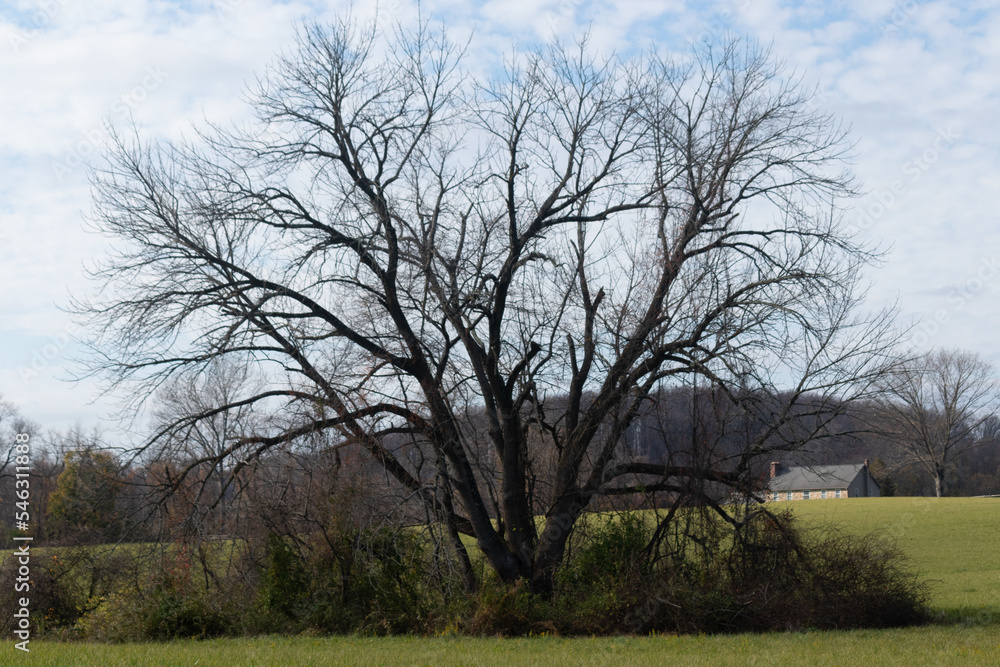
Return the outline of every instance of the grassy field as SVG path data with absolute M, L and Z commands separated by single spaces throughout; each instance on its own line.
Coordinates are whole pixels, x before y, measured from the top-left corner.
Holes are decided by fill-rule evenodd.
M 755 635 L 612 638 L 601 639 L 542 637 L 519 639 L 459 638 L 328 638 L 308 637 L 118 645 L 33 643 L 30 655 L 13 650 L 13 641 L 0 651 L 0 665 L 222 665 L 229 667 L 252 665 L 404 664 L 409 665 L 580 665 L 584 664 L 773 665 L 845 665 L 862 661 L 868 665 L 1000 665 L 1000 499 L 887 498 L 801 501 L 786 504 L 804 521 L 818 527 L 830 522 L 849 532 L 878 531 L 897 541 L 923 576 L 933 582 L 932 604 L 943 622 L 929 627 L 894 630 L 808 632 Z
M 877 531 L 896 541 L 916 566 L 921 576 L 932 582 L 932 607 L 950 616 L 959 618 L 987 614 L 1000 624 L 1000 498 L 881 498 L 866 499 L 793 501 L 774 505 L 791 507 L 799 518 L 815 524 L 831 523 L 853 532 Z
M 550 667 L 565 665 L 831 665 L 842 666 L 862 662 L 866 665 L 1000 665 L 1000 632 L 997 627 L 936 627 L 881 631 L 815 632 L 755 635 L 574 639 L 540 637 L 520 639 L 436 638 L 266 638 L 161 644 L 100 645 L 43 643 L 33 648 L 30 655 L 11 655 L 12 650 L 0 651 L 0 663 L 62 667 L 69 665 L 99 665 L 103 667 L 122 665 L 192 665 L 220 667 L 290 665 L 543 665 Z

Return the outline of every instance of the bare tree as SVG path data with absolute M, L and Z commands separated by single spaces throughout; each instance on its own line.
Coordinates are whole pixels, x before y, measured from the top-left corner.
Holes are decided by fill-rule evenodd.
M 230 358 L 222 356 L 193 372 L 176 374 L 155 395 L 152 408 L 154 446 L 140 453 L 146 461 L 171 462 L 173 466 L 165 468 L 156 479 L 144 479 L 146 498 L 158 512 L 165 512 L 172 503 L 169 496 L 179 494 L 187 499 L 187 516 L 182 520 L 186 534 L 203 535 L 227 533 L 230 529 L 227 515 L 228 503 L 223 501 L 239 486 L 232 472 L 240 460 L 226 453 L 232 440 L 254 432 L 261 416 L 253 413 L 252 404 L 236 405 L 242 397 L 259 393 L 263 388 L 250 384 L 254 381 L 248 367 L 235 365 Z M 174 468 L 194 474 L 173 474 Z M 179 508 L 169 507 L 176 515 Z
M 95 174 L 95 226 L 118 241 L 118 251 L 94 273 L 107 285 L 98 300 L 76 304 L 93 331 L 93 368 L 138 401 L 174 375 L 196 372 L 222 357 L 252 370 L 260 390 L 228 398 L 213 411 L 252 410 L 272 415 L 256 434 L 235 438 L 201 464 L 235 459 L 235 471 L 271 449 L 327 432 L 342 446 L 360 446 L 443 526 L 468 564 L 460 534 L 470 534 L 503 580 L 529 579 L 537 591 L 548 591 L 575 521 L 595 498 L 643 489 L 666 493 L 691 492 L 695 478 L 747 492 L 755 482 L 751 463 L 774 447 L 794 447 L 821 434 L 830 412 L 864 396 L 890 357 L 889 319 L 857 315 L 858 274 L 873 256 L 841 227 L 835 203 L 853 189 L 840 161 L 845 133 L 757 46 L 735 42 L 675 59 L 653 49 L 635 56 L 597 56 L 585 43 L 514 53 L 485 80 L 464 67 L 464 50 L 423 26 L 384 32 L 345 21 L 328 28 L 306 26 L 297 46 L 262 77 L 252 97 L 258 120 L 249 128 L 207 128 L 188 144 L 147 143 L 132 133 L 118 133 L 107 168 Z M 670 465 L 639 460 L 624 445 L 629 427 L 662 387 L 696 374 L 764 423 L 755 440 L 736 456 Z M 209 415 L 205 410 L 176 419 L 179 429 Z M 544 491 L 534 485 L 540 466 L 548 466 Z
M 936 496 L 941 497 L 947 493 L 950 468 L 959 456 L 978 444 L 984 428 L 990 426 L 1000 409 L 1000 385 L 993 366 L 974 353 L 954 350 L 936 350 L 916 358 L 887 376 L 882 386 L 884 391 L 877 403 L 883 431 L 907 463 L 915 464 L 928 473 L 934 481 Z
M 0 480 L 7 479 L 15 479 L 14 460 L 17 454 L 15 447 L 17 433 L 28 433 L 30 437 L 37 434 L 37 426 L 33 424 L 22 416 L 19 409 L 14 403 L 4 399 L 0 395 L 0 442 L 2 442 L 3 450 L 0 454 L 1 459 L 0 466 Z
M 24 482 L 17 484 L 17 460 L 18 452 L 15 446 L 18 442 L 17 434 L 28 434 L 32 461 L 29 472 L 35 479 L 30 480 L 30 485 L 37 489 L 38 481 L 38 471 L 42 466 L 41 458 L 44 452 L 37 438 L 40 430 L 38 426 L 23 416 L 15 403 L 4 399 L 0 395 L 0 471 L 0 510 L 8 517 L 12 519 L 15 515 L 16 504 L 19 499 L 16 494 L 17 488 L 23 488 Z M 31 521 L 37 532 L 37 507 L 35 507 Z M 5 536 L 4 543 L 9 540 Z

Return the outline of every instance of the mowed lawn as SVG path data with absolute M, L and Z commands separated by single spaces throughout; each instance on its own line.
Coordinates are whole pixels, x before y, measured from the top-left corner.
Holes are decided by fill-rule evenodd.
M 0 665 L 218 665 L 224 667 L 251 665 L 544 665 L 778 665 L 1000 665 L 1000 498 L 888 498 L 880 499 L 814 500 L 774 504 L 775 508 L 789 506 L 803 520 L 816 526 L 831 522 L 851 532 L 878 531 L 898 541 L 922 576 L 933 581 L 932 605 L 948 623 L 894 630 L 777 633 L 761 635 L 673 636 L 606 638 L 534 637 L 519 639 L 449 637 L 433 638 L 361 638 L 277 637 L 123 645 L 32 643 L 30 656 L 14 650 L 12 641 L 0 651 Z
M 761 635 L 700 636 L 620 638 L 574 638 L 540 637 L 517 639 L 461 638 L 277 638 L 233 639 L 152 644 L 109 645 L 44 643 L 33 647 L 30 655 L 14 655 L 12 650 L 0 651 L 0 664 L 41 665 L 59 667 L 74 665 L 97 665 L 107 667 L 122 665 L 192 665 L 225 667 L 299 665 L 535 665 L 550 667 L 566 665 L 748 665 L 831 666 L 858 665 L 1000 665 L 1000 626 L 933 626 L 900 630 L 784 633 Z

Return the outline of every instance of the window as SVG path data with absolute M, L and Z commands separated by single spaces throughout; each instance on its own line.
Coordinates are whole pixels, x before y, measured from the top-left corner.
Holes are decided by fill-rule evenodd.
M 772 501 L 778 501 L 779 499 L 779 494 L 778 492 L 774 492 L 773 494 L 772 492 Z
M 789 492 L 786 492 L 786 500 L 788 500 L 789 501 L 793 499 L 793 494 L 791 491 L 787 491 Z
M 810 491 L 807 490 L 803 492 L 803 499 L 810 499 Z
M 839 489 L 838 488 L 835 492 L 835 498 L 841 498 L 842 496 L 842 491 Z
M 826 499 L 827 497 L 827 490 L 822 490 L 821 493 L 821 497 L 822 499 Z

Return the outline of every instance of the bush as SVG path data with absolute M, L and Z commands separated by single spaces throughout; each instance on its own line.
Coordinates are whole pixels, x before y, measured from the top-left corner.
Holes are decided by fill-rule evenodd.
M 289 540 L 272 535 L 268 538 L 266 554 L 259 578 L 259 628 L 268 632 L 298 632 L 309 630 L 338 633 L 357 632 L 387 634 L 433 632 L 438 618 L 444 616 L 445 603 L 440 582 L 431 581 L 429 557 L 421 537 L 413 530 L 387 525 L 377 528 L 347 529 L 337 534 L 327 534 L 324 540 L 304 543 L 302 552 L 293 549 Z
M 907 567 L 906 559 L 896 547 L 874 536 L 852 537 L 828 531 L 822 535 L 803 535 L 788 514 L 774 516 L 751 509 L 736 530 L 707 514 L 683 517 L 684 526 L 667 536 L 659 551 L 649 548 L 653 531 L 636 513 L 610 519 L 579 538 L 568 562 L 558 571 L 553 599 L 546 601 L 534 596 L 523 586 L 484 585 L 471 620 L 465 627 L 468 632 L 509 636 L 547 631 L 563 634 L 643 634 L 651 632 L 724 632 L 830 628 L 895 627 L 927 621 L 927 590 Z
M 42 633 L 67 631 L 84 615 L 98 606 L 102 598 L 115 588 L 116 582 L 127 571 L 128 555 L 110 548 L 75 546 L 55 549 L 46 552 L 32 551 L 30 566 L 30 582 L 31 618 L 35 637 Z M 18 599 L 26 593 L 14 591 L 19 564 L 15 554 L 9 554 L 0 568 L 0 630 L 9 633 L 13 628 L 13 612 Z
M 287 540 L 271 533 L 267 538 L 266 566 L 260 580 L 260 592 L 262 603 L 268 610 L 291 616 L 309 593 L 309 583 L 305 568 L 299 555 Z
M 850 627 L 896 627 L 921 623 L 928 619 L 927 601 L 929 597 L 926 585 L 921 584 L 915 575 L 907 569 L 905 557 L 897 547 L 869 534 L 861 538 L 830 537 L 820 542 L 814 549 L 818 565 L 810 583 L 814 591 L 815 623 L 817 627 L 845 628 Z
M 631 632 L 630 621 L 637 608 L 643 604 L 646 594 L 644 590 L 652 574 L 647 551 L 652 532 L 642 520 L 641 515 L 632 513 L 609 517 L 589 533 L 581 536 L 580 543 L 567 564 L 558 571 L 556 581 L 555 600 L 561 622 L 553 625 L 561 626 L 563 632 L 575 634 L 606 634 L 610 632 Z
M 683 567 L 659 567 L 649 582 L 639 625 L 642 631 L 713 632 L 790 630 L 808 628 L 894 627 L 925 622 L 928 618 L 928 590 L 909 569 L 905 556 L 893 545 L 873 535 L 858 537 L 842 535 L 827 527 L 819 536 L 802 534 L 788 513 L 775 516 L 761 512 L 747 516 L 728 547 L 705 553 L 696 561 L 686 560 Z
M 209 590 L 195 580 L 190 546 L 181 545 L 175 549 L 169 549 L 155 557 L 151 554 L 135 552 L 132 556 L 129 575 L 120 577 L 114 589 L 96 600 L 97 604 L 79 619 L 74 628 L 76 635 L 82 638 L 104 641 L 131 641 L 168 640 L 176 638 L 205 638 L 229 634 L 237 625 L 230 591 Z
M 534 594 L 524 582 L 506 585 L 491 574 L 483 577 L 477 595 L 456 594 L 462 586 L 442 580 L 427 538 L 414 530 L 390 527 L 344 530 L 334 536 L 310 536 L 295 547 L 287 537 L 274 536 L 238 555 L 235 548 L 225 551 L 223 572 L 207 571 L 214 557 L 183 546 L 139 556 L 139 549 L 118 552 L 84 549 L 71 566 L 55 556 L 38 573 L 45 584 L 35 584 L 47 610 L 42 630 L 72 629 L 77 637 L 109 641 L 302 632 L 389 634 L 459 632 L 478 635 L 585 634 L 758 631 L 815 628 L 892 627 L 927 620 L 927 589 L 912 575 L 900 550 L 875 536 L 849 537 L 829 530 L 802 532 L 787 514 L 771 515 L 750 507 L 734 527 L 696 508 L 677 516 L 652 549 L 653 530 L 640 513 L 592 519 L 573 537 L 568 560 L 557 572 L 553 594 L 547 598 Z M 2 617 L 9 620 L 13 586 L 1 583 L 16 571 L 9 558 L 0 574 Z
M 46 557 L 32 553 L 30 567 L 31 593 L 15 592 L 19 565 L 17 557 L 13 554 L 7 556 L 0 571 L 0 632 L 10 636 L 17 620 L 13 615 L 18 606 L 19 597 L 29 597 L 31 601 L 31 614 L 32 630 L 35 635 L 45 631 L 72 625 L 81 614 L 85 598 L 74 581 L 71 572 L 57 555 Z
M 428 631 L 426 623 L 440 603 L 437 589 L 428 579 L 428 557 L 418 536 L 414 532 L 388 526 L 382 528 L 361 530 L 356 534 L 352 567 L 343 580 L 342 598 L 346 607 L 352 610 L 360 621 L 360 630 L 377 634 L 391 634 Z
M 521 581 L 513 585 L 506 585 L 491 575 L 482 586 L 475 599 L 475 603 L 466 622 L 462 624 L 462 629 L 466 634 L 510 637 L 551 632 L 558 633 L 559 629 L 552 612 L 552 606 L 543 599 L 531 592 L 525 582 Z

